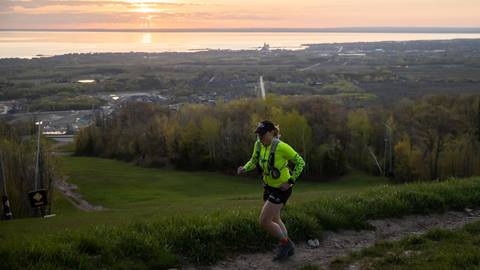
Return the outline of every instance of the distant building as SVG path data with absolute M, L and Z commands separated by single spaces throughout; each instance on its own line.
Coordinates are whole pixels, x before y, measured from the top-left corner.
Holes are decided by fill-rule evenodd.
M 15 100 L 11 100 L 7 101 L 4 101 L 0 102 L 0 114 L 4 114 L 13 113 L 21 109 L 21 104 L 19 101 Z
M 9 110 L 9 107 L 5 105 L 0 105 L 0 114 L 7 114 Z
M 260 52 L 263 53 L 269 53 L 270 51 L 270 45 L 268 43 L 264 43 L 263 47 L 260 49 Z
M 46 131 L 42 132 L 42 134 L 47 135 L 63 135 L 67 134 L 67 131 L 65 130 L 59 131 L 61 130 L 56 130 L 58 131 Z

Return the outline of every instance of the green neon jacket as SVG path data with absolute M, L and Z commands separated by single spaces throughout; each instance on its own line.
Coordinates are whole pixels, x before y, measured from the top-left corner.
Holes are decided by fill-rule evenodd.
M 270 186 L 277 188 L 279 187 L 290 179 L 296 181 L 300 175 L 304 167 L 305 163 L 303 159 L 291 146 L 284 142 L 280 141 L 275 152 L 275 168 L 279 169 L 281 174 L 278 179 L 274 179 L 270 176 L 268 168 L 268 157 L 269 159 L 271 144 L 266 147 L 261 143 L 257 144 L 260 145 L 260 154 L 259 158 L 260 160 L 259 164 L 263 172 L 263 182 Z M 257 159 L 256 143 L 255 143 L 251 159 L 243 166 L 246 172 L 256 169 L 258 160 Z M 296 164 L 291 174 L 287 165 L 288 165 L 289 160 Z

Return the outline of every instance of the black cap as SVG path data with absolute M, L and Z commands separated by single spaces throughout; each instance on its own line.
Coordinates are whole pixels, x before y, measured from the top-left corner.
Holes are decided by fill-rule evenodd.
M 271 121 L 265 120 L 261 122 L 260 122 L 257 127 L 255 131 L 255 133 L 256 133 L 262 136 L 263 135 L 268 132 L 271 131 L 275 130 L 275 126 Z

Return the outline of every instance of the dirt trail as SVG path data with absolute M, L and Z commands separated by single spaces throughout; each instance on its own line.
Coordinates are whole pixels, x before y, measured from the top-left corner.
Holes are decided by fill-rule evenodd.
M 64 195 L 64 197 L 68 200 L 76 207 L 81 210 L 86 211 L 98 211 L 107 210 L 107 209 L 101 206 L 94 206 L 84 199 L 80 193 L 76 191 L 78 187 L 76 185 L 66 182 L 66 177 L 62 179 L 56 179 L 54 183 L 57 190 Z
M 67 141 L 62 141 L 58 142 L 58 141 L 54 143 L 49 150 L 50 150 L 50 154 L 54 156 L 70 156 L 74 153 L 62 150 L 60 148 L 72 142 Z
M 54 185 L 57 190 L 64 195 L 65 198 L 69 201 L 77 208 L 81 210 L 89 212 L 90 211 L 97 211 L 108 210 L 101 206 L 95 206 L 91 204 L 83 198 L 81 194 L 77 191 L 78 187 L 76 185 L 66 182 L 69 177 L 64 177 L 62 178 L 56 178 L 54 181 Z M 57 156 L 70 156 L 73 152 L 55 151 L 59 148 L 69 143 L 70 142 L 57 142 L 53 144 L 50 150 L 50 154 Z
M 468 209 L 462 212 L 456 212 L 452 211 L 441 214 L 433 214 L 425 216 L 415 215 L 407 216 L 400 219 L 393 219 L 375 220 L 368 222 L 375 227 L 376 231 L 353 231 L 325 232 L 324 237 L 318 248 L 314 249 L 309 248 L 305 243 L 297 243 L 296 254 L 283 263 L 272 262 L 271 259 L 274 255 L 273 251 L 259 254 L 246 254 L 225 260 L 219 263 L 214 266 L 201 269 L 213 269 L 217 270 L 226 269 L 243 269 L 247 270 L 256 269 L 297 269 L 309 264 L 319 265 L 323 269 L 328 269 L 332 260 L 338 257 L 347 255 L 353 251 L 361 250 L 372 245 L 377 241 L 382 240 L 397 240 L 410 235 L 422 234 L 434 228 L 454 229 L 459 228 L 471 222 L 480 220 L 480 208 Z

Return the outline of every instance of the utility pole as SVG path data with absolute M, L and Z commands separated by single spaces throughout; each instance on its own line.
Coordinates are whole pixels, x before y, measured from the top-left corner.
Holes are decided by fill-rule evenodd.
M 43 161 L 40 154 L 41 150 L 40 140 L 42 131 L 42 121 L 39 121 L 34 124 L 38 125 L 37 136 L 37 145 L 36 160 L 34 186 L 34 190 L 29 193 L 29 198 L 33 209 L 34 207 L 34 216 L 41 217 L 45 215 L 45 208 L 47 204 L 47 190 L 43 189 L 39 191 L 40 173 L 41 165 Z M 43 188 L 43 182 L 42 185 Z
M 42 121 L 39 121 L 34 124 L 38 125 L 37 140 L 36 162 L 35 171 L 34 190 L 38 190 L 39 173 L 40 153 L 40 138 L 42 125 Z

